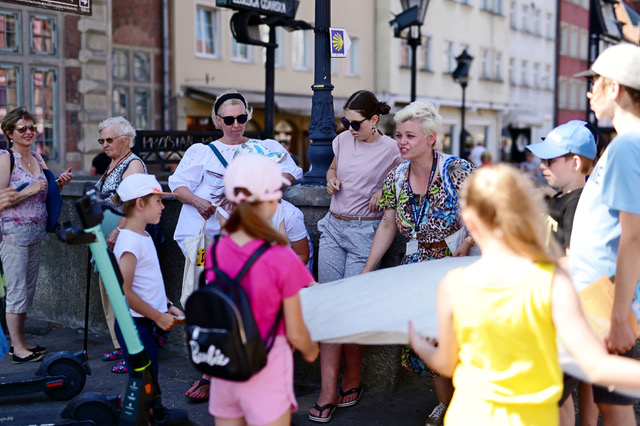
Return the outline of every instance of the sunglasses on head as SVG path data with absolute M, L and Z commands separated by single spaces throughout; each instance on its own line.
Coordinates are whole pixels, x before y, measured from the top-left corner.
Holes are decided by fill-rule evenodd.
M 23 134 L 28 130 L 32 132 L 37 132 L 37 126 L 35 125 L 23 125 L 21 126 L 16 126 L 15 129 L 17 131 L 22 134 Z
M 219 116 L 223 121 L 225 125 L 229 126 L 233 125 L 236 120 L 239 124 L 243 124 L 247 122 L 248 118 L 248 114 L 242 114 L 235 117 L 233 116 Z
M 348 131 L 349 127 L 352 127 L 354 131 L 359 131 L 360 127 L 363 122 L 367 120 L 366 118 L 362 120 L 358 121 L 349 121 L 345 118 L 344 117 L 340 119 L 342 124 Z

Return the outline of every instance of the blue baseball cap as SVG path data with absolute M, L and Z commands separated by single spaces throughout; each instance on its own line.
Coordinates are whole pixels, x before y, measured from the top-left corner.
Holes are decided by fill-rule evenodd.
M 543 142 L 526 146 L 527 149 L 537 156 L 543 159 L 549 159 L 559 157 L 570 153 L 580 155 L 589 159 L 594 160 L 597 153 L 597 146 L 592 132 L 586 127 L 587 122 L 579 120 L 572 120 L 565 124 L 555 128 L 544 138 Z

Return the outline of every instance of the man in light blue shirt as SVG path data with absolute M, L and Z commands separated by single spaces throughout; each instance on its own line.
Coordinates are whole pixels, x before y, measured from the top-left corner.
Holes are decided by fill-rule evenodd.
M 615 294 L 610 330 L 605 339 L 609 351 L 631 357 L 637 357 L 636 340 L 628 321 L 631 306 L 640 275 L 640 200 L 638 193 L 640 187 L 640 71 L 640 47 L 629 44 L 621 44 L 609 48 L 600 55 L 587 73 L 593 77 L 593 89 L 587 94 L 592 109 L 599 120 L 611 119 L 618 136 L 611 142 L 598 162 L 583 191 L 575 213 L 569 259 L 571 276 L 578 291 L 605 275 L 615 274 Z M 632 399 L 594 386 L 594 399 L 602 415 L 604 426 L 636 425 Z

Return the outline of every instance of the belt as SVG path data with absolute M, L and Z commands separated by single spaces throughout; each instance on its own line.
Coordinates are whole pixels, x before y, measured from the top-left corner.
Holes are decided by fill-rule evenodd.
M 381 217 L 360 217 L 346 216 L 340 215 L 330 211 L 329 213 L 333 216 L 337 218 L 337 219 L 349 221 L 355 220 L 362 221 L 368 221 L 381 220 Z
M 443 240 L 435 242 L 427 243 L 429 242 L 419 242 L 419 244 L 423 247 L 427 249 L 432 248 L 442 247 L 446 247 L 447 245 L 445 241 Z

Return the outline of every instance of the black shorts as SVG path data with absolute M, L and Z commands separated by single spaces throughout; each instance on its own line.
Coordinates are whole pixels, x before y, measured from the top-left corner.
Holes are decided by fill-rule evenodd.
M 571 394 L 574 388 L 578 385 L 580 381 L 572 376 L 565 373 L 563 375 L 563 393 L 561 398 L 557 406 L 562 406 Z
M 615 405 L 632 405 L 634 400 L 633 398 L 614 392 L 610 392 L 606 387 L 602 387 L 597 385 L 593 385 L 594 399 L 595 403 L 603 403 Z M 635 346 L 629 351 L 625 353 L 620 355 L 625 357 L 634 359 L 638 359 L 638 352 L 637 345 L 633 345 Z

